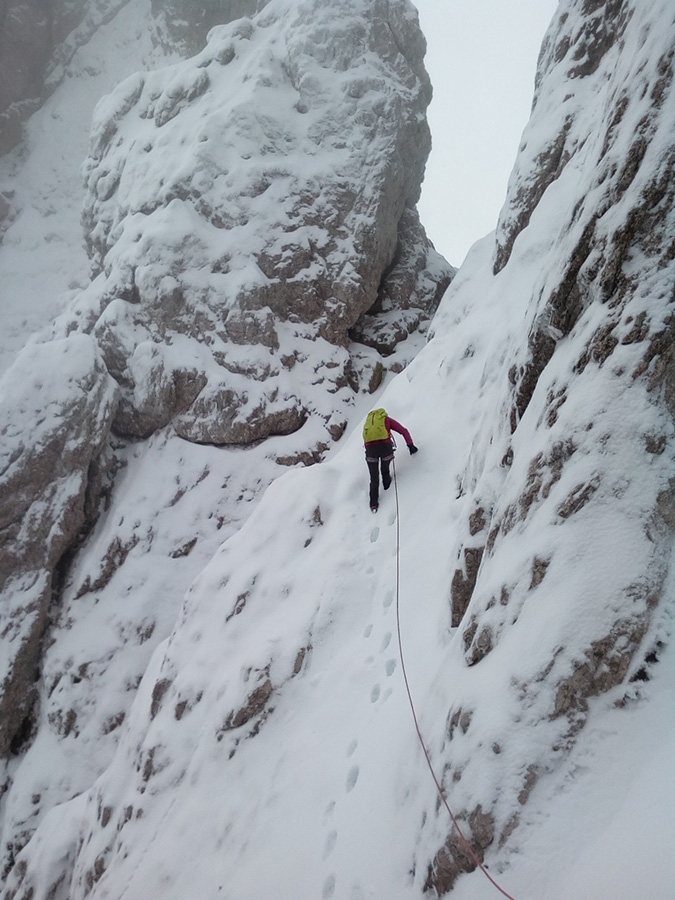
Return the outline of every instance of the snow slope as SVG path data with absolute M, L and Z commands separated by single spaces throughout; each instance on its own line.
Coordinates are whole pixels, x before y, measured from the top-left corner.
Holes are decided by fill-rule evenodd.
M 255 898 L 259 897 L 420 898 L 430 886 L 461 900 L 480 900 L 497 895 L 481 871 L 458 875 L 447 842 L 450 829 L 415 733 L 397 651 L 397 604 L 404 656 L 422 733 L 451 805 L 500 884 L 514 897 L 670 900 L 675 873 L 672 846 L 675 657 L 671 643 L 673 606 L 673 425 L 670 314 L 675 276 L 672 248 L 675 18 L 668 0 L 634 0 L 620 20 L 590 0 L 563 2 L 546 41 L 535 107 L 497 233 L 474 247 L 442 302 L 429 344 L 377 400 L 410 429 L 420 452 L 412 458 L 399 448 L 396 486 L 370 515 L 359 427 L 354 427 L 328 462 L 275 479 L 242 527 L 235 528 L 188 589 L 170 635 L 152 652 L 111 761 L 92 785 L 49 810 L 8 877 L 5 898 Z M 469 581 L 466 549 L 483 552 L 463 620 L 452 628 L 458 570 Z M 160 492 L 175 461 L 172 451 L 143 483 Z M 49 749 L 44 742 L 28 759 L 33 777 L 41 764 L 47 790 Z M 206 500 L 195 490 L 188 495 L 195 520 L 205 516 Z M 561 103 L 571 112 L 561 132 Z M 146 601 L 147 586 L 131 587 Z M 175 526 L 167 503 L 166 528 Z
M 376 517 L 368 512 L 360 437 L 356 431 L 333 461 L 277 479 L 245 526 L 227 541 L 190 589 L 172 635 L 151 659 L 114 761 L 89 793 L 50 812 L 27 851 L 36 897 L 46 896 L 58 872 L 66 875 L 63 897 L 202 897 L 420 897 L 428 859 L 447 827 L 410 718 L 396 647 L 396 574 L 395 497 L 387 494 Z M 421 452 L 413 458 L 399 450 L 397 473 L 401 512 L 401 614 L 403 646 L 422 728 L 438 771 L 471 764 L 471 795 L 499 796 L 520 789 L 518 759 L 528 759 L 535 747 L 550 757 L 550 727 L 536 702 L 514 717 L 512 687 L 548 655 L 547 643 L 569 634 L 562 656 L 572 660 L 584 638 L 569 631 L 596 580 L 574 535 L 556 535 L 563 553 L 575 553 L 585 596 L 568 589 L 570 570 L 553 573 L 526 625 L 510 633 L 493 665 L 466 669 L 460 635 L 449 628 L 448 586 L 454 562 L 451 550 L 466 500 L 456 492 L 468 464 L 476 422 L 499 394 L 499 379 L 488 376 L 475 403 L 463 402 L 468 385 L 479 382 L 500 338 L 484 322 L 518 312 L 474 270 L 471 284 L 483 299 L 443 338 L 437 337 L 381 399 L 411 430 Z M 632 898 L 635 883 L 652 898 L 669 898 L 673 870 L 665 851 L 673 830 L 670 822 L 673 660 L 669 649 L 649 684 L 619 689 L 593 702 L 591 722 L 570 754 L 564 754 L 540 784 L 512 841 L 490 858 L 491 870 L 516 897 L 602 897 L 610 869 L 617 897 Z M 444 710 L 459 702 L 478 702 L 472 746 L 461 736 L 447 746 Z M 459 881 L 453 897 L 489 897 L 495 889 L 478 872 Z M 512 567 L 531 557 L 532 543 L 522 534 L 512 547 Z M 470 263 L 485 265 L 492 249 L 487 241 L 474 250 Z M 447 300 L 448 314 L 462 303 L 461 285 Z M 498 766 L 489 759 L 495 738 L 503 745 Z M 621 876 L 620 859 L 630 859 L 630 879 Z M 645 790 L 649 789 L 650 818 L 644 820 Z M 650 851 L 635 858 L 635 840 Z
M 39 704 L 27 715 L 13 715 L 12 729 L 2 726 L 7 745 L 12 744 L 12 757 L 2 763 L 2 801 L 1 808 L 3 868 L 12 866 L 17 853 L 50 808 L 85 790 L 109 763 L 120 736 L 120 729 L 153 650 L 170 632 L 184 592 L 221 542 L 247 518 L 265 487 L 290 465 L 312 462 L 329 450 L 323 420 L 338 417 L 339 427 L 332 437 L 338 438 L 347 415 L 358 419 L 378 395 L 368 395 L 368 377 L 360 395 L 350 382 L 360 381 L 364 372 L 379 369 L 385 383 L 389 376 L 383 371 L 379 351 L 366 345 L 331 346 L 316 333 L 325 323 L 319 303 L 316 322 L 300 322 L 290 314 L 291 321 L 274 322 L 270 309 L 262 313 L 272 323 L 284 371 L 274 373 L 284 389 L 297 390 L 301 382 L 295 362 L 303 364 L 313 412 L 299 434 L 275 437 L 246 449 L 238 446 L 220 450 L 206 444 L 191 449 L 170 427 L 141 442 L 97 433 L 91 449 L 109 437 L 88 485 L 87 495 L 92 495 L 99 518 L 84 516 L 87 531 L 59 564 L 53 577 L 38 553 L 42 541 L 25 542 L 34 557 L 25 562 L 32 572 L 42 569 L 39 583 L 46 600 L 35 613 L 38 604 L 32 603 L 25 614 L 33 616 L 20 633 L 3 629 L 7 654 L 3 662 L 11 676 L 24 648 L 11 634 L 31 632 L 34 655 L 42 651 L 38 684 Z M 128 124 L 128 143 L 114 149 L 100 164 L 128 165 L 124 189 L 117 198 L 102 200 L 101 171 L 92 161 L 88 169 L 97 191 L 96 200 L 88 198 L 89 217 L 99 224 L 98 212 L 116 210 L 121 205 L 148 199 L 165 172 L 199 180 L 204 174 L 183 145 L 195 137 L 196 123 L 215 129 L 212 168 L 218 170 L 218 152 L 227 154 L 227 165 L 236 170 L 240 163 L 248 174 L 234 177 L 233 203 L 239 202 L 238 191 L 267 171 L 266 165 L 278 170 L 278 158 L 283 159 L 283 147 L 273 154 L 271 144 L 258 148 L 250 136 L 234 130 L 229 144 L 218 132 L 220 128 L 228 135 L 227 115 L 213 112 L 214 95 L 195 112 L 181 95 L 181 115 L 169 116 L 179 110 L 169 102 L 176 85 L 204 72 L 212 54 L 221 60 L 210 67 L 218 81 L 220 102 L 231 113 L 229 85 L 243 83 L 242 93 L 249 101 L 262 91 L 258 112 L 265 126 L 270 126 L 272 115 L 298 100 L 301 92 L 290 84 L 287 70 L 292 69 L 294 78 L 300 78 L 304 66 L 316 71 L 316 77 L 301 80 L 307 108 L 295 113 L 311 133 L 311 140 L 302 129 L 287 134 L 288 122 L 269 133 L 276 140 L 293 145 L 293 153 L 287 150 L 285 162 L 304 186 L 303 177 L 322 172 L 326 177 L 309 179 L 326 189 L 333 167 L 322 162 L 319 146 L 327 128 L 337 146 L 332 161 L 350 162 L 342 170 L 340 190 L 347 201 L 343 213 L 356 217 L 371 246 L 379 245 L 378 253 L 387 257 L 389 293 L 428 294 L 416 300 L 433 301 L 438 275 L 424 268 L 431 251 L 420 227 L 414 228 L 414 207 L 407 207 L 408 251 L 416 241 L 423 252 L 413 263 L 411 279 L 399 261 L 394 267 L 386 249 L 395 249 L 397 225 L 395 211 L 417 188 L 429 139 L 423 114 L 428 97 L 428 83 L 422 67 L 423 42 L 412 6 L 406 3 L 382 4 L 374 10 L 391 32 L 388 36 L 377 33 L 368 17 L 363 22 L 356 13 L 364 8 L 358 3 L 342 10 L 342 17 L 334 16 L 320 4 L 309 4 L 301 27 L 290 29 L 288 39 L 272 12 L 283 22 L 299 13 L 294 4 L 277 3 L 255 26 L 248 20 L 217 30 L 209 50 L 194 60 L 147 75 L 138 74 L 127 80 L 123 89 L 104 99 L 97 109 L 93 147 L 106 147 L 107 114 L 132 85 L 147 81 L 149 85 L 166 87 L 161 125 L 151 119 L 150 135 L 159 134 L 158 149 L 151 166 L 155 180 L 145 184 L 135 164 L 149 157 L 140 147 L 130 152 L 138 136 Z M 123 301 L 103 276 L 91 287 L 57 301 L 65 305 L 64 313 L 30 340 L 32 347 L 20 356 L 35 374 L 36 383 L 47 383 L 57 396 L 63 368 L 49 349 L 58 344 L 64 347 L 74 340 L 73 333 L 93 331 L 112 374 L 135 394 L 142 394 L 151 415 L 158 414 L 157 348 L 165 338 L 161 358 L 188 372 L 198 394 L 205 371 L 215 371 L 219 386 L 224 378 L 235 384 L 255 417 L 257 403 L 263 392 L 274 403 L 269 347 L 222 341 L 204 328 L 205 316 L 191 318 L 191 306 L 172 319 L 173 305 L 168 312 L 171 328 L 168 337 L 161 308 L 149 309 L 151 302 L 140 310 L 141 324 L 134 320 L 141 304 Z M 233 294 L 239 292 L 242 284 L 236 273 L 229 281 L 225 272 L 214 274 L 194 248 L 202 236 L 219 259 L 225 252 L 226 238 L 238 253 L 236 237 L 200 221 L 188 203 L 184 207 L 174 199 L 171 210 L 161 209 L 146 229 L 137 221 L 146 217 L 134 207 L 135 235 L 143 237 L 140 255 L 134 241 L 111 242 L 111 259 L 105 262 L 115 270 L 121 256 L 143 270 L 143 284 L 154 300 L 158 272 L 168 271 L 166 279 L 161 279 L 161 291 L 172 289 L 170 270 L 175 246 L 186 255 L 175 274 L 191 286 L 206 285 L 215 333 L 222 324 Z M 139 18 L 133 18 L 127 5 L 90 47 L 80 49 L 73 58 L 70 71 L 75 82 L 85 85 L 89 94 L 105 86 L 109 74 L 104 49 L 115 50 L 138 27 L 151 28 L 147 20 L 148 10 L 146 6 L 133 7 Z M 56 211 L 64 204 L 73 173 L 64 158 L 55 159 L 51 168 L 46 167 L 45 138 L 27 141 L 26 157 L 8 161 L 8 169 L 24 192 L 18 199 L 28 204 L 31 177 L 39 173 L 48 183 L 35 186 L 36 203 L 53 188 L 51 181 L 63 187 L 53 199 Z M 255 189 L 250 198 L 254 213 L 247 237 L 261 246 L 281 240 L 278 214 L 290 212 L 294 196 L 283 197 L 283 204 L 275 202 L 284 192 L 270 177 L 270 196 L 261 197 Z M 397 347 L 386 359 L 387 369 L 400 371 L 424 341 L 420 318 L 407 308 L 396 322 L 392 306 L 383 304 Z M 23 248 L 26 236 L 12 226 L 7 233 L 5 260 L 9 268 L 16 267 L 17 278 L 37 261 L 34 272 L 50 272 L 54 266 L 44 244 L 38 241 L 27 253 L 13 253 L 13 247 Z M 398 192 L 388 206 L 384 171 L 402 155 L 412 148 L 396 138 L 399 122 L 395 116 L 381 113 L 401 109 L 411 132 L 424 139 L 413 150 L 415 165 L 401 166 Z M 2 432 L 2 448 L 12 465 L 37 434 L 25 416 L 19 422 L 24 428 Z M 57 91 L 58 108 L 72 114 L 67 127 L 77 133 L 79 105 L 86 106 L 79 90 L 70 94 L 64 89 Z M 16 335 L 50 315 L 52 308 L 43 306 L 36 287 L 36 302 L 26 302 L 25 310 L 36 319 L 16 321 Z M 349 283 L 353 263 L 348 254 L 356 242 L 347 229 L 340 236 L 339 268 Z M 40 515 L 51 510 L 38 498 L 31 505 L 23 530 L 33 534 L 38 520 L 48 534 L 52 522 L 40 520 Z M 303 193 L 302 204 L 310 215 L 321 220 L 311 232 L 322 234 L 330 244 L 331 209 L 317 218 L 316 209 Z M 16 694 L 33 692 L 32 670 L 24 665 L 12 686 Z M 1 389 L 11 401 L 21 369 L 18 362 L 6 373 Z M 127 370 L 116 351 L 129 342 L 136 351 Z M 99 320 L 82 315 L 83 309 L 90 313 L 92 293 L 105 309 Z M 394 40 L 408 34 L 413 48 L 401 45 L 419 71 L 415 73 Z M 89 62 L 101 53 L 102 79 L 92 79 Z M 360 302 L 375 303 L 378 284 L 373 283 L 369 292 L 359 288 Z M 193 228 L 194 241 L 186 248 L 180 228 L 187 221 Z M 4 500 L 11 489 L 8 485 L 8 470 L 0 471 L 0 493 Z M 52 106 L 48 105 L 32 126 L 35 131 L 41 122 L 43 136 Z M 382 273 L 368 271 L 368 258 L 365 254 L 357 261 L 371 282 Z M 70 445 L 72 423 L 63 415 L 63 444 Z M 297 307 L 308 292 L 303 279 L 294 289 Z M 255 116 L 240 102 L 237 114 L 252 126 Z M 216 366 L 206 348 L 217 342 L 222 352 Z M 418 98 L 421 106 L 401 102 L 400 83 L 406 81 L 405 99 Z M 387 214 L 386 241 L 377 226 L 383 209 Z M 371 180 L 358 163 L 365 155 L 375 175 Z M 223 83 L 220 68 L 239 73 L 231 82 Z M 361 213 L 356 214 L 351 191 L 362 196 Z M 230 201 L 220 188 L 215 205 L 223 207 Z M 8 609 L 23 608 L 24 597 L 13 597 Z M 316 162 L 309 172 L 299 145 Z M 191 343 L 176 324 L 175 317 L 196 339 Z M 166 377 L 158 387 L 171 391 L 176 384 Z M 118 75 L 133 54 L 127 51 L 119 62 Z M 374 139 L 382 126 L 393 141 Z M 38 410 L 46 395 L 36 389 L 35 404 Z M 246 140 L 245 165 L 236 142 Z M 49 635 L 39 648 L 41 632 L 48 623 Z M 243 267 L 251 267 L 250 255 L 239 259 Z M 313 41 L 318 28 L 326 47 Z M 64 244 L 73 239 L 73 232 L 64 232 Z M 164 144 L 171 144 L 172 153 L 163 153 Z M 213 420 L 222 420 L 222 404 Z M 13 354 L 11 333 L 8 348 L 9 358 Z M 109 291 L 101 298 L 101 281 Z M 48 561 L 52 567 L 57 553 L 51 553 Z M 24 696 L 21 709 L 32 706 Z M 29 176 L 18 175 L 22 164 Z M 49 622 L 42 624 L 46 617 L 50 596 Z M 296 184 L 290 175 L 284 186 Z M 377 101 L 383 97 L 387 100 L 382 109 Z M 275 77 L 266 76 L 265 63 Z M 230 368 L 221 366 L 225 354 Z M 333 44 L 331 26 L 338 34 Z M 340 75 L 332 79 L 333 65 Z M 234 43 L 238 52 L 229 58 Z M 69 251 L 62 249 L 65 264 Z M 341 52 L 332 54 L 339 42 Z M 159 244 L 167 253 L 156 252 Z M 292 56 L 292 67 L 284 54 Z M 211 291 L 215 280 L 219 291 Z M 62 134 L 55 134 L 60 146 Z M 310 297 L 310 307 L 318 298 Z M 291 233 L 297 223 L 288 225 Z

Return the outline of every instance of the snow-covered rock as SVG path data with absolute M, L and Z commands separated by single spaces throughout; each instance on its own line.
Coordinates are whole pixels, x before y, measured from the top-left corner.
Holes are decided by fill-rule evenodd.
M 180 48 L 182 56 L 190 56 L 198 52 L 204 47 L 208 33 L 212 27 L 246 17 L 251 17 L 261 10 L 270 0 L 212 0 L 207 4 L 197 4 L 189 0 L 151 0 L 152 12 L 160 27 L 160 31 L 171 44 Z
M 481 854 L 488 845 L 505 843 L 527 814 L 525 807 L 540 778 L 559 769 L 600 695 L 622 704 L 635 698 L 629 682 L 646 678 L 645 659 L 655 661 L 669 595 L 666 586 L 673 544 L 673 327 L 675 164 L 673 53 L 675 26 L 668 2 L 605 4 L 583 0 L 563 4 L 542 46 L 532 118 L 525 131 L 496 234 L 495 281 L 508 296 L 513 273 L 525 273 L 535 257 L 538 268 L 528 284 L 526 304 L 511 308 L 513 349 L 504 348 L 492 369 L 502 380 L 498 425 L 489 411 L 461 482 L 465 513 L 451 593 L 458 646 L 471 670 L 494 666 L 521 629 L 528 632 L 522 663 L 503 687 L 503 704 L 522 726 L 536 727 L 545 750 L 520 749 L 510 768 L 504 761 L 521 741 L 504 741 L 503 722 L 491 724 L 477 699 L 457 698 L 448 714 L 449 765 L 455 772 L 453 794 Z M 471 861 L 454 833 L 436 858 L 427 883 L 444 893 Z M 505 777 L 498 797 L 475 791 L 475 770 L 489 765 Z M 479 815 L 490 820 L 480 836 L 471 821 Z
M 94 340 L 82 334 L 60 341 L 27 347 L 0 383 L 0 533 L 3 545 L 0 560 L 0 637 L 4 646 L 0 674 L 0 754 L 6 757 L 13 743 L 29 738 L 32 725 L 30 716 L 35 698 L 35 683 L 40 670 L 42 640 L 48 625 L 55 570 L 64 554 L 74 543 L 98 499 L 91 494 L 95 483 L 91 471 L 105 442 L 116 409 L 117 387 L 105 368 Z
M 428 345 L 377 400 L 410 429 L 421 452 L 397 458 L 395 489 L 384 495 L 376 518 L 369 511 L 360 430 L 350 430 L 328 462 L 278 477 L 240 528 L 234 521 L 225 541 L 192 582 L 171 630 L 160 620 L 162 603 L 190 570 L 183 510 L 202 528 L 223 458 L 259 466 L 263 447 L 218 449 L 180 441 L 169 429 L 125 450 L 127 467 L 88 546 L 73 565 L 41 681 L 42 718 L 31 750 L 8 766 L 5 837 L 17 835 L 4 896 L 8 899 L 286 897 L 417 899 L 449 892 L 457 900 L 483 900 L 496 894 L 452 826 L 426 765 L 427 756 L 467 839 L 509 897 L 671 899 L 675 871 L 672 847 L 675 659 L 672 643 L 675 424 L 672 332 L 675 121 L 674 26 L 671 0 L 563 0 L 544 43 L 533 108 L 497 231 L 474 247 L 442 301 Z M 92 328 L 112 362 L 119 304 L 137 309 L 133 294 L 97 308 L 95 286 L 72 314 L 74 327 Z M 132 318 L 124 336 L 147 370 L 157 363 Z M 99 564 L 102 546 L 129 560 L 110 577 Z M 69 707 L 77 714 L 78 735 L 48 728 Z M 298 435 L 271 438 L 269 456 L 294 447 Z M 84 771 L 67 772 L 67 754 L 75 753 Z M 133 595 L 145 606 L 146 629 L 140 628 Z M 191 363 L 200 350 L 185 347 L 178 357 Z M 383 317 L 388 314 L 386 292 L 378 292 Z
M 453 271 L 430 246 L 414 208 L 429 143 L 424 111 L 431 92 L 422 62 L 423 44 L 413 7 L 398 1 L 390 4 L 306 5 L 302 23 L 298 4 L 276 3 L 261 17 L 215 31 L 208 48 L 194 61 L 133 77 L 101 103 L 93 138 L 102 158 L 87 163 L 91 186 L 103 188 L 102 167 L 114 161 L 122 174 L 114 194 L 87 199 L 86 214 L 97 240 L 107 235 L 95 266 L 104 268 L 87 288 L 71 290 L 59 320 L 32 340 L 35 355 L 78 340 L 94 345 L 118 384 L 112 434 L 96 433 L 85 481 L 87 495 L 104 497 L 46 558 L 45 583 L 53 586 L 48 620 L 42 616 L 29 665 L 31 685 L 14 717 L 21 728 L 2 771 L 3 866 L 9 867 L 49 809 L 87 790 L 113 757 L 132 700 L 154 649 L 170 633 L 184 592 L 218 547 L 250 514 L 263 490 L 285 467 L 317 462 L 380 388 L 388 370 L 400 371 L 424 343 L 426 327 Z M 83 94 L 114 75 L 106 46 L 123 72 L 133 58 L 131 36 L 149 59 L 153 30 L 148 1 L 109 7 L 110 23 L 94 28 L 104 3 L 96 3 L 54 56 L 49 81 L 55 95 L 28 125 L 25 177 L 10 199 L 2 262 L 14 267 L 21 292 L 36 274 L 31 251 L 48 243 L 38 228 L 73 190 L 47 140 L 52 126 L 61 138 L 72 131 Z M 294 238 L 316 232 L 329 246 L 330 264 L 318 258 L 296 281 L 270 247 L 285 242 L 284 226 Z M 158 86 L 165 99 L 148 120 L 133 105 L 118 122 L 116 103 L 137 85 Z M 234 232 L 210 221 L 237 204 L 251 204 L 252 227 Z M 58 258 L 77 259 L 59 248 L 73 238 L 65 228 L 42 274 L 44 283 L 28 295 L 42 304 Z M 207 72 L 220 89 L 197 96 L 172 91 Z M 12 321 L 24 335 L 35 306 L 17 295 Z M 188 199 L 166 198 L 159 183 L 167 178 L 193 185 Z M 35 210 L 24 210 L 36 175 L 51 175 Z M 253 171 L 264 175 L 277 203 L 247 187 Z M 301 79 L 308 107 L 284 119 L 288 104 L 299 100 L 292 78 Z M 146 127 L 159 141 L 154 154 L 137 145 L 134 130 Z M 67 371 L 54 364 L 51 387 L 55 395 L 66 395 Z M 195 126 L 213 131 L 205 169 Z M 20 153 L 2 161 L 8 184 L 21 168 Z M 243 292 L 241 270 L 257 271 L 255 291 Z M 119 279 L 122 271 L 132 271 L 139 292 L 127 293 Z M 260 108 L 261 120 L 234 101 L 239 93 Z M 231 161 L 243 165 L 243 175 L 224 185 Z M 45 507 L 45 523 L 57 523 L 65 508 Z M 5 382 L 8 408 L 15 405 L 16 377 Z M 280 145 L 256 145 L 263 126 Z M 257 246 L 270 269 L 264 277 L 254 260 Z M 322 146 L 329 117 L 333 150 Z M 113 235 L 105 218 L 121 213 Z M 160 199 L 150 213 L 133 205 L 154 201 Z M 9 657 L 19 651 L 20 642 L 7 641 Z M 276 312 L 257 308 L 272 297 Z M 158 102 L 149 89 L 135 98 Z M 120 129 L 111 145 L 105 129 Z M 333 308 L 325 298 L 343 292 Z M 287 401 L 298 393 L 305 406 Z M 72 80 L 74 101 L 65 95 Z
M 98 106 L 86 171 L 85 228 L 97 277 L 61 322 L 62 334 L 81 327 L 96 334 L 110 371 L 123 387 L 115 431 L 143 438 L 169 423 L 188 441 L 236 445 L 298 430 L 312 414 L 324 417 L 328 440 L 343 433 L 355 382 L 349 332 L 365 312 L 376 316 L 387 297 L 389 313 L 399 307 L 412 311 L 397 336 L 381 346 L 388 354 L 412 332 L 424 329 L 453 272 L 432 249 L 414 212 L 430 143 L 425 111 L 432 92 L 423 65 L 424 44 L 413 9 L 405 2 L 290 3 L 274 0 L 255 17 L 211 30 L 208 46 L 193 59 L 156 72 L 132 76 Z M 318 381 L 333 396 L 328 409 L 313 405 Z

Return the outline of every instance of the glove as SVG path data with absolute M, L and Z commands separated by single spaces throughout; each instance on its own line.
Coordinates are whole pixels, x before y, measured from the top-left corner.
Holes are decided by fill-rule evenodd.
M 412 455 L 418 452 L 418 448 L 413 444 L 409 444 L 408 447 L 410 454 Z

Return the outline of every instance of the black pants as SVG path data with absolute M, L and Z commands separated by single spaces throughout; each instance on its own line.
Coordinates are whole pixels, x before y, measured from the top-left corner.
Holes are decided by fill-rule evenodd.
M 369 445 L 366 448 L 366 460 L 370 475 L 370 482 L 369 491 L 371 507 L 378 505 L 379 485 L 379 475 L 381 469 L 382 483 L 385 490 L 391 485 L 390 465 L 394 457 L 393 444 L 388 441 Z

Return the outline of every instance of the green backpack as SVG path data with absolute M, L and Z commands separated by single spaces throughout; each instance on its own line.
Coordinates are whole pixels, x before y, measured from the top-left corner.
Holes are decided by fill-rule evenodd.
M 387 413 L 385 409 L 380 408 L 370 412 L 367 417 L 363 429 L 363 439 L 365 443 L 390 439 L 390 435 L 385 424 Z

